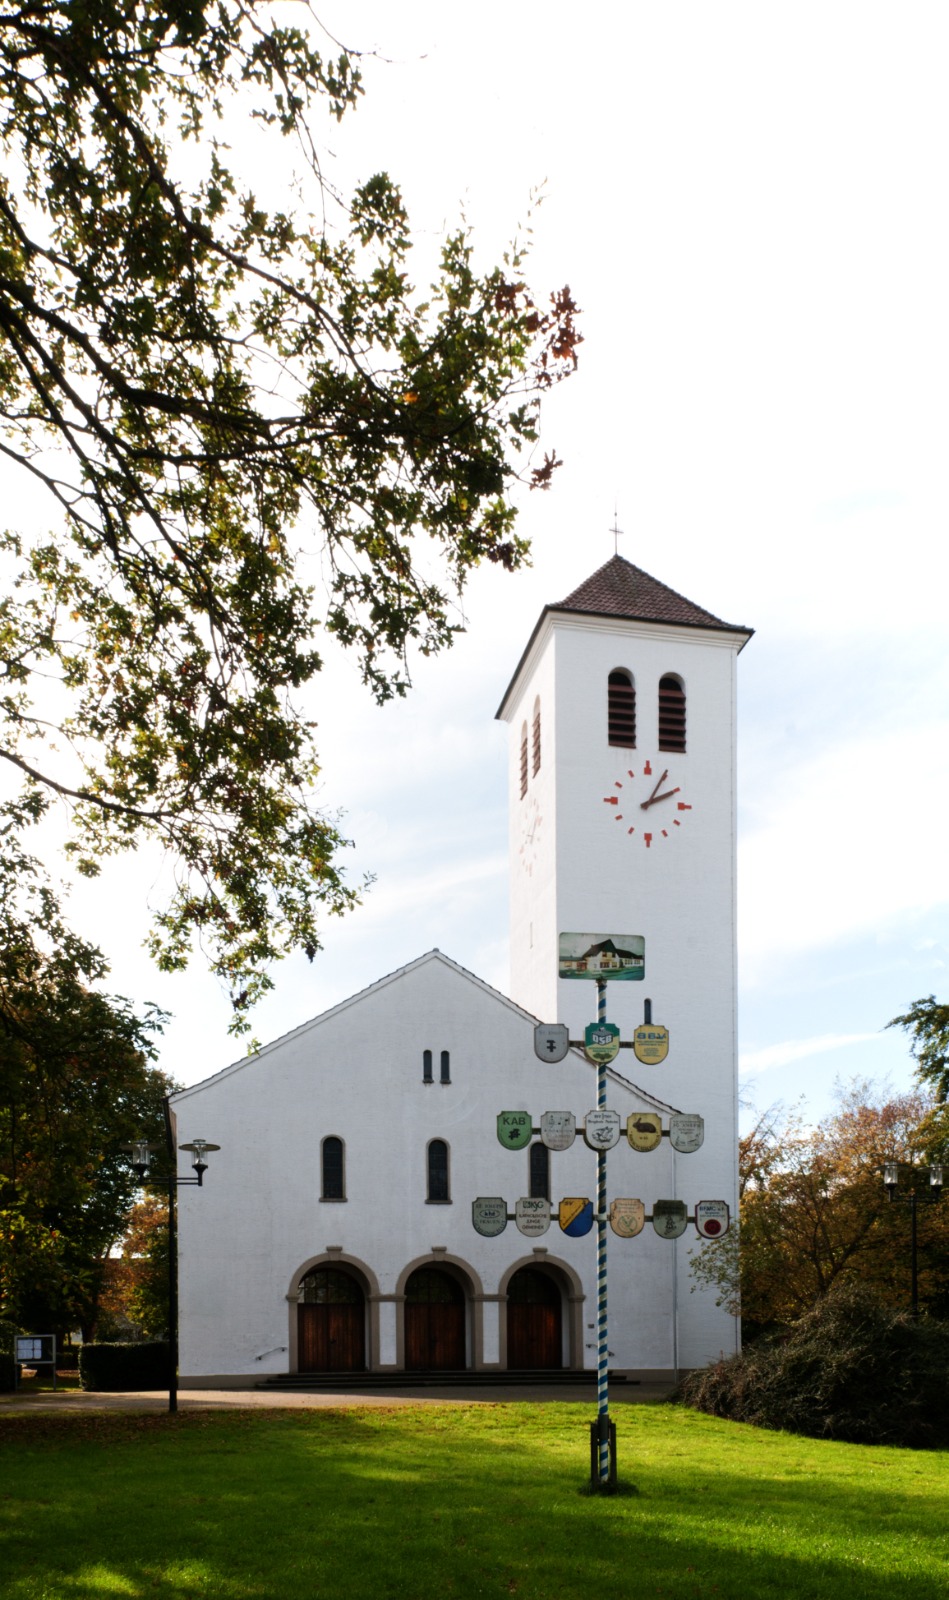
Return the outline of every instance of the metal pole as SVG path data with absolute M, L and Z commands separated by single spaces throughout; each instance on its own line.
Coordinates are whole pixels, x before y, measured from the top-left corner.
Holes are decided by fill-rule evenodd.
M 917 1319 L 919 1314 L 918 1299 L 918 1268 L 917 1245 L 917 1205 L 914 1174 L 914 1186 L 910 1193 L 911 1227 L 911 1282 L 912 1312 L 913 1318 Z
M 168 1413 L 176 1413 L 178 1409 L 178 1279 L 176 1202 L 177 1192 L 177 1150 L 173 1134 L 170 1107 L 166 1098 L 165 1112 L 167 1147 L 171 1163 L 168 1182 L 168 1290 L 169 1312 L 168 1337 Z
M 600 1149 L 597 1153 L 597 1279 L 598 1303 L 598 1461 L 600 1486 L 608 1485 L 610 1476 L 610 1435 L 608 1393 L 608 1359 L 607 1246 L 607 1153 Z M 606 1110 L 606 1063 L 600 1062 L 597 1069 L 597 1109 Z M 606 1022 L 606 980 L 597 979 L 598 1022 Z

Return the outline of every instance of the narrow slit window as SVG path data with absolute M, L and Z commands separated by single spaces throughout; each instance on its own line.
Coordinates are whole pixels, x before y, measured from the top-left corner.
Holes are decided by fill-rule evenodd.
M 659 747 L 660 751 L 686 752 L 686 696 L 681 681 L 675 676 L 667 675 L 661 678 L 659 686 Z
M 528 732 L 526 722 L 522 725 L 520 749 L 520 797 L 524 798 L 527 794 L 528 782 Z
M 442 1084 L 446 1084 L 450 1083 L 450 1054 L 446 1049 L 440 1052 L 440 1080 Z
M 345 1199 L 344 1168 L 344 1148 L 342 1139 L 331 1135 L 323 1140 L 321 1150 L 321 1199 L 326 1200 L 340 1201 Z
M 532 773 L 535 777 L 540 770 L 541 762 L 541 711 L 539 697 L 535 702 L 533 711 L 532 732 Z
M 624 670 L 616 669 L 608 675 L 608 743 L 612 746 L 633 749 L 636 744 L 636 716 L 635 689 L 631 674 Z
M 448 1203 L 450 1198 L 449 1193 L 448 1147 L 445 1141 L 437 1139 L 430 1142 L 427 1149 L 427 1199 L 429 1203 Z
M 423 1082 L 430 1083 L 433 1081 L 433 1055 L 430 1049 L 423 1050 Z
M 550 1199 L 550 1152 L 548 1147 L 542 1143 L 533 1143 L 529 1150 L 529 1194 L 531 1198 Z

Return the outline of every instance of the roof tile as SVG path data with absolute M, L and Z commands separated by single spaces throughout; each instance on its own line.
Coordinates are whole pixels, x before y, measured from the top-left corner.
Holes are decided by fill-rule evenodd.
M 549 609 L 621 617 L 642 621 L 721 628 L 738 631 L 746 631 L 724 621 L 682 596 L 624 558 L 616 554 L 561 602 Z

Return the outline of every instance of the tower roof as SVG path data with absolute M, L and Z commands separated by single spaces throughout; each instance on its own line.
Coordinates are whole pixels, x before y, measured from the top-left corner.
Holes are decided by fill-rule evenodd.
M 678 593 L 616 553 L 606 563 L 562 601 L 546 609 L 557 612 L 574 612 L 677 625 L 707 627 L 745 633 L 750 630 L 727 623 Z
M 680 627 L 686 627 L 728 632 L 741 636 L 740 650 L 751 636 L 753 629 L 725 622 L 709 611 L 686 598 L 616 553 L 562 601 L 545 607 L 533 631 L 511 680 L 497 715 L 502 716 L 510 693 L 548 615 L 584 615 Z

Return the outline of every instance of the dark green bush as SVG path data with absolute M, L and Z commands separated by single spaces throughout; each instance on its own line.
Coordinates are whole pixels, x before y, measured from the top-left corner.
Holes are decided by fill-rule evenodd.
M 838 1286 L 782 1335 L 762 1337 L 740 1355 L 723 1360 L 684 1379 L 677 1397 L 698 1410 L 771 1429 L 792 1431 L 813 1437 L 931 1449 L 949 1445 L 949 1325 L 891 1309 L 859 1286 Z
M 78 1366 L 83 1390 L 116 1391 L 151 1389 L 162 1389 L 168 1385 L 168 1347 L 166 1342 L 142 1342 L 138 1343 L 97 1343 L 84 1345 L 80 1353 Z
M 12 1355 L 4 1352 L 0 1354 L 0 1392 L 10 1392 L 16 1387 L 16 1364 Z

